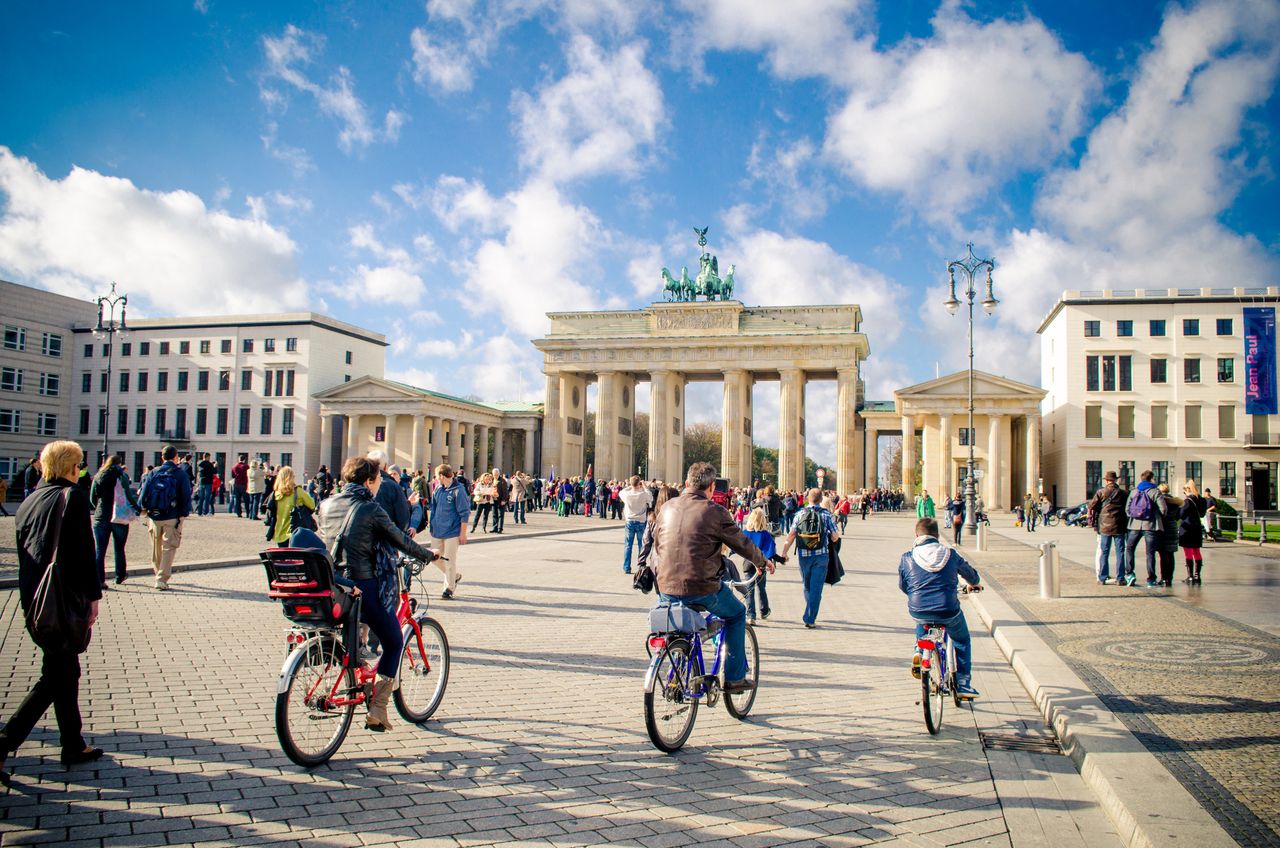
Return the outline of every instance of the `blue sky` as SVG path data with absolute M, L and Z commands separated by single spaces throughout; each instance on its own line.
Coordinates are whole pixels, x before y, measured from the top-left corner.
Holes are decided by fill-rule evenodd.
M 1034 382 L 1039 370 L 1034 328 L 1064 288 L 1274 284 L 1280 267 L 1280 189 L 1276 180 L 1280 3 L 1267 0 L 1179 3 L 796 0 L 786 3 L 708 0 L 637 4 L 620 0 L 445 0 L 411 4 L 270 4 L 207 0 L 113 6 L 56 2 L 11 7 L 0 46 L 0 277 L 87 297 L 116 279 L 141 313 L 165 314 L 312 308 L 385 332 L 392 342 L 387 373 L 429 387 L 488 398 L 537 397 L 542 382 L 532 346 L 550 308 L 637 307 L 657 298 L 661 266 L 697 265 L 692 226 L 710 226 L 711 249 L 737 269 L 738 294 L 749 304 L 861 303 L 873 352 L 864 369 L 871 397 L 963 366 L 962 324 L 941 310 L 946 260 L 963 255 L 966 241 L 997 261 L 998 316 L 980 324 L 979 367 Z M 710 385 L 690 389 L 691 419 L 718 420 L 719 395 Z M 756 388 L 760 441 L 773 439 L 774 384 Z M 832 386 L 815 384 L 807 402 L 811 423 L 833 406 Z M 828 462 L 834 428 L 809 426 L 811 454 Z

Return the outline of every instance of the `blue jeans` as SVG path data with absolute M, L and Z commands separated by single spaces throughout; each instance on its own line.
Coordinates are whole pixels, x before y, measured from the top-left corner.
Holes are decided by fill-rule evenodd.
M 527 523 L 526 516 L 526 510 L 527 502 L 522 499 L 513 502 L 512 507 L 513 521 L 518 524 L 523 524 Z
M 403 649 L 403 638 L 400 626 L 394 613 L 388 611 L 380 599 L 380 586 L 377 577 L 365 580 L 352 580 L 362 593 L 360 617 L 362 622 L 368 625 L 382 646 L 382 653 L 377 669 L 379 674 L 393 678 L 398 670 Z
M 117 524 L 109 521 L 96 521 L 93 526 L 93 530 L 96 546 L 96 562 L 100 583 L 106 583 L 105 560 L 108 540 L 112 540 L 114 551 L 114 557 L 116 580 L 122 580 L 126 577 L 127 566 L 125 550 L 129 529 L 129 525 Z
M 724 620 L 724 640 L 727 650 L 725 677 L 726 682 L 737 682 L 746 678 L 747 670 L 747 662 L 745 651 L 746 608 L 733 591 L 726 585 L 722 584 L 720 590 L 714 594 L 699 596 L 680 596 L 659 594 L 660 599 L 704 606 L 710 613 Z
M 820 556 L 804 557 L 799 558 L 799 565 L 805 601 L 805 609 L 803 615 L 803 622 L 807 624 L 815 624 L 817 617 L 825 584 L 828 567 L 828 558 L 825 554 Z
M 756 617 L 756 593 L 759 592 L 760 600 L 760 610 L 762 614 L 770 612 L 770 606 L 766 588 L 767 580 L 767 571 L 761 571 L 758 579 L 748 592 L 747 601 L 748 616 L 753 619 Z
M 251 519 L 256 519 L 261 509 L 263 497 L 263 493 L 253 493 L 248 495 L 248 507 L 247 516 Z
M 953 643 L 956 668 L 957 683 L 962 685 L 970 683 L 971 671 L 971 644 L 970 635 L 963 612 L 961 611 L 946 619 L 938 616 L 911 613 L 916 622 L 916 639 L 923 638 L 925 633 L 924 623 L 938 623 L 944 626 Z
M 233 487 L 231 495 L 231 501 L 228 511 L 234 511 L 238 518 L 242 515 L 242 510 L 248 509 L 248 497 L 245 488 Z
M 645 522 L 628 520 L 625 524 L 625 548 L 623 568 L 624 573 L 631 573 L 632 552 L 633 546 L 638 550 L 642 544 L 645 527 Z
M 1132 575 L 1136 574 L 1136 549 L 1140 540 L 1145 540 L 1145 548 L 1148 582 L 1156 581 L 1156 570 L 1155 566 L 1158 546 L 1159 546 L 1158 534 L 1152 530 L 1131 530 L 1127 530 L 1126 549 L 1126 556 L 1127 574 Z
M 1114 547 L 1116 558 L 1116 573 L 1118 582 L 1123 580 L 1126 575 L 1125 535 L 1115 535 L 1099 534 L 1099 556 L 1097 574 L 1097 580 L 1107 580 L 1110 574 L 1109 561 L 1111 549 Z M 1131 566 L 1128 571 L 1132 571 Z
M 198 515 L 213 514 L 213 491 L 211 485 L 200 485 L 197 492 L 198 497 L 197 510 Z

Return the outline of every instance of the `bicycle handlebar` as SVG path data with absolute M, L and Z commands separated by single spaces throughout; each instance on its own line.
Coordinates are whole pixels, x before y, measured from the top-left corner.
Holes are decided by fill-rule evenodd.
M 746 590 L 750 588 L 756 583 L 760 576 L 762 569 L 759 569 L 748 579 L 740 581 L 726 581 L 726 585 L 736 590 Z

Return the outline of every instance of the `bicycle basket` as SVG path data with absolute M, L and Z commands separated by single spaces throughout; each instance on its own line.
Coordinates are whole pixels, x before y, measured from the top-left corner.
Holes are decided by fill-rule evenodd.
M 286 618 L 295 623 L 334 627 L 342 621 L 351 599 L 349 594 L 338 589 L 333 582 L 333 569 L 326 552 L 312 549 L 292 548 L 272 548 L 261 552 L 260 557 L 267 574 L 270 598 L 280 601 Z
M 655 634 L 670 633 L 691 633 L 700 632 L 706 629 L 705 617 L 700 613 L 682 604 L 676 603 L 662 602 L 649 611 L 649 622 L 650 632 Z

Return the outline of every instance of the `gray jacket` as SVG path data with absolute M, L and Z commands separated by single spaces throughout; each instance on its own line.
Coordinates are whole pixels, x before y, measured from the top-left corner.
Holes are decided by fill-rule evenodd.
M 1152 520 L 1141 520 L 1130 517 L 1128 523 L 1128 531 L 1149 531 L 1160 532 L 1163 528 L 1163 522 L 1161 517 L 1167 510 L 1165 496 L 1157 487 L 1144 481 L 1134 490 L 1126 504 L 1126 514 L 1128 514 L 1128 504 L 1133 502 L 1137 497 L 1146 497 L 1153 501 Z

